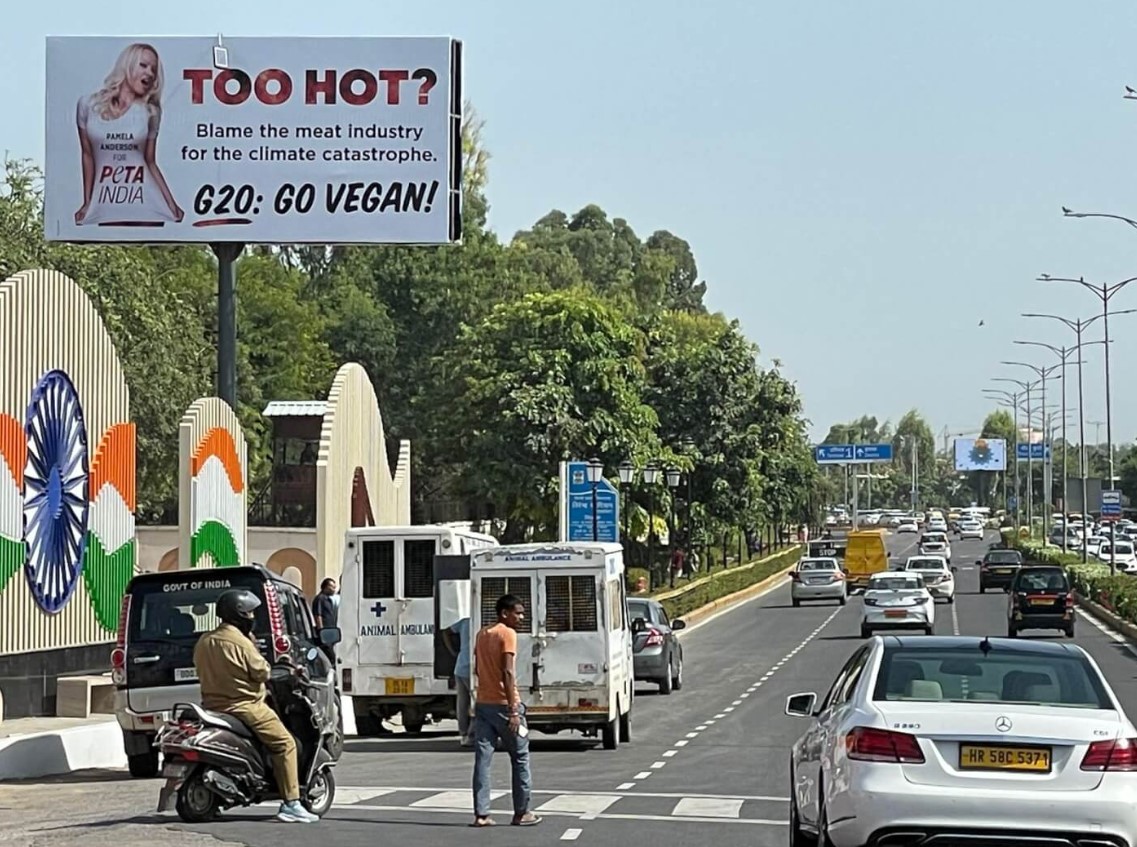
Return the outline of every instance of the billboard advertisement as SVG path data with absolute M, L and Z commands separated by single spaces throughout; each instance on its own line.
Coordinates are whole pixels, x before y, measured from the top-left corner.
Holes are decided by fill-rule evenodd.
M 46 48 L 45 234 L 48 240 L 78 242 L 445 244 L 460 239 L 461 119 L 461 43 L 449 38 L 237 38 L 197 37 L 48 37 Z
M 985 438 L 977 439 L 956 439 L 954 443 L 955 470 L 964 472 L 979 471 L 1005 471 L 1007 463 L 1005 439 Z

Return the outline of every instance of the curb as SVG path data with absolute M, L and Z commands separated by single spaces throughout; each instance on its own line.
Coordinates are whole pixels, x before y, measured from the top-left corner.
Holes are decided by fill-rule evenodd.
M 127 765 L 120 728 L 116 720 L 112 719 L 91 724 L 37 732 L 0 737 L 0 781 L 36 778 L 70 773 L 77 770 L 123 768 Z
M 1097 620 L 1110 626 L 1131 640 L 1137 643 L 1137 626 L 1129 622 L 1097 603 L 1077 594 L 1076 604 Z

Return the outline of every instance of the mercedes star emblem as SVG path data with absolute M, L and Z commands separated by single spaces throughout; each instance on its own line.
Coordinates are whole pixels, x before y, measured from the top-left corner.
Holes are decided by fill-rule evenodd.
M 1010 719 L 1006 716 L 999 716 L 995 722 L 995 727 L 999 732 L 1009 732 L 1013 725 Z

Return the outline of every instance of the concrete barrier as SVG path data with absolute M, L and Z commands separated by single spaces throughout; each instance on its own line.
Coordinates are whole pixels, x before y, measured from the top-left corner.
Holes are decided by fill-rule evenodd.
M 57 729 L 38 729 L 25 733 L 17 733 L 0 737 L 0 780 L 27 779 L 68 773 L 79 770 L 115 768 L 125 768 L 127 763 L 120 729 L 115 719 L 86 721 L 66 721 L 67 726 Z

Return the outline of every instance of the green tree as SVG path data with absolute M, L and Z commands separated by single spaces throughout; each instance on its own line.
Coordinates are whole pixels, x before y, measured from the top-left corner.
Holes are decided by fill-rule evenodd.
M 467 493 L 495 502 L 499 517 L 507 520 L 506 537 L 514 541 L 535 532 L 550 532 L 556 521 L 557 466 L 562 459 L 597 455 L 611 470 L 629 455 L 641 461 L 659 455 L 656 414 L 643 400 L 645 381 L 643 336 L 627 323 L 626 316 L 586 291 L 533 293 L 498 306 L 484 319 L 463 329 L 456 346 L 441 358 L 442 389 L 449 413 L 436 421 L 442 457 L 461 469 L 457 477 Z

